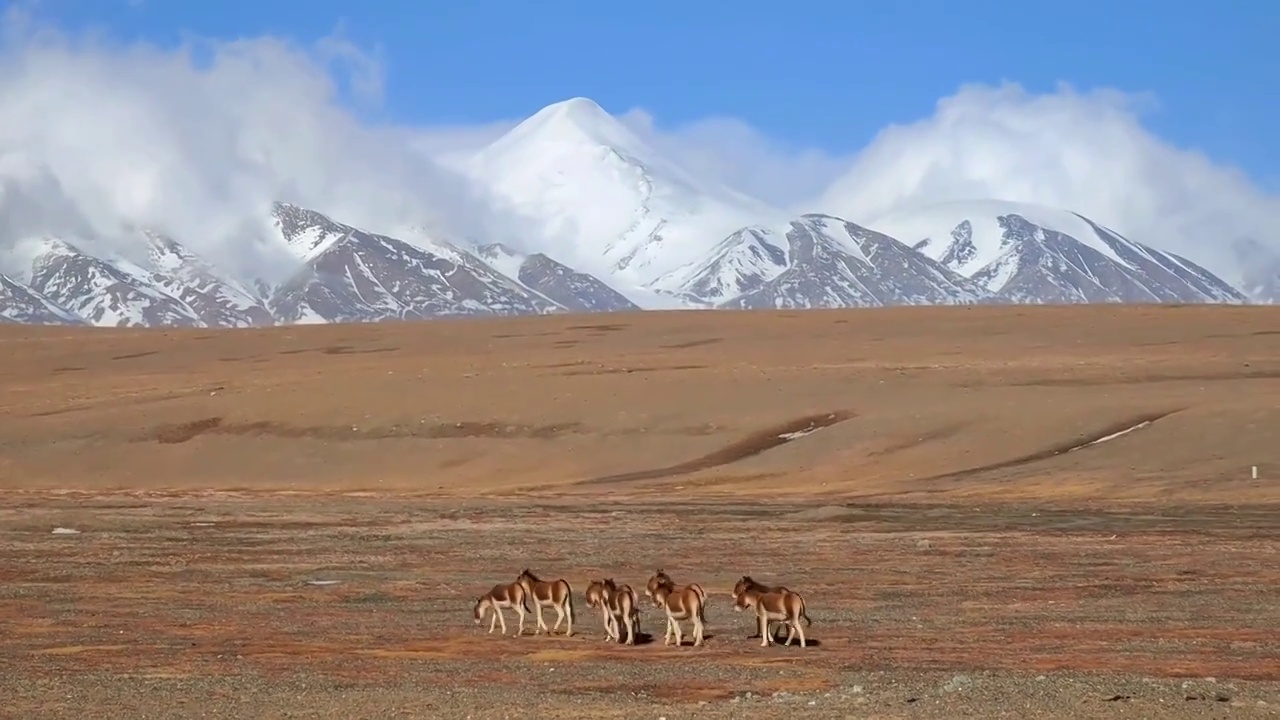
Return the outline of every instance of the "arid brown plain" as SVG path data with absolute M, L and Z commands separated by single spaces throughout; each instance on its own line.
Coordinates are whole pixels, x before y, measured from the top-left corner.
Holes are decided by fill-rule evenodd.
M 15 717 L 73 717 L 88 704 L 167 716 L 280 717 L 299 715 L 501 717 L 515 699 L 556 717 L 644 715 L 717 717 L 805 715 L 1095 717 L 1118 711 L 1171 718 L 1224 708 L 1264 715 L 1280 703 L 1280 339 L 1280 311 L 1270 307 L 1087 306 L 932 308 L 790 312 L 667 312 L 234 330 L 130 330 L 0 327 L 0 692 Z M 656 567 L 707 590 L 705 644 L 663 646 L 663 616 L 641 592 L 638 644 L 602 643 L 605 629 L 582 595 L 591 580 L 607 577 L 641 590 Z M 526 569 L 573 585 L 574 635 L 502 637 L 472 622 L 475 599 Z M 730 589 L 743 574 L 804 593 L 808 647 L 760 646 L 752 614 L 734 612 Z

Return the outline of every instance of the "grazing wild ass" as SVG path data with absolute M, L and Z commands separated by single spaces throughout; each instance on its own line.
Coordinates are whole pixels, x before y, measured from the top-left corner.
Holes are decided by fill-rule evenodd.
M 784 622 L 790 627 L 785 643 L 788 646 L 798 631 L 801 648 L 807 646 L 804 631 L 799 622 L 802 617 L 808 626 L 812 622 L 807 615 L 803 598 L 799 593 L 785 589 L 765 591 L 750 587 L 735 596 L 735 610 L 739 612 L 747 608 L 753 608 L 757 617 L 758 629 L 762 639 L 761 646 L 767 646 L 775 640 L 768 630 L 767 625 L 770 620 Z
M 639 610 L 637 596 L 629 585 L 618 586 L 611 577 L 603 580 L 595 580 L 590 583 L 586 591 L 587 602 L 590 607 L 601 607 L 606 633 L 606 641 L 622 642 L 620 623 L 625 626 L 627 633 L 625 644 L 634 645 L 639 622 Z
M 573 612 L 572 591 L 567 581 L 562 578 L 551 581 L 544 581 L 535 576 L 527 567 L 518 576 L 517 581 L 524 589 L 526 594 L 533 600 L 537 623 L 537 628 L 547 630 L 547 634 L 553 634 L 563 621 L 567 620 L 566 636 L 572 636 Z M 542 607 L 550 607 L 556 610 L 558 617 L 553 628 L 548 629 L 542 617 Z
M 520 583 L 501 583 L 496 585 L 485 594 L 478 599 L 473 609 L 473 617 L 476 624 L 481 624 L 486 611 L 492 610 L 489 633 L 493 632 L 495 620 L 500 622 L 502 635 L 506 636 L 507 628 L 502 608 L 514 608 L 519 616 L 519 625 L 516 635 L 522 635 L 526 615 L 529 611 L 525 604 L 527 594 L 525 588 Z

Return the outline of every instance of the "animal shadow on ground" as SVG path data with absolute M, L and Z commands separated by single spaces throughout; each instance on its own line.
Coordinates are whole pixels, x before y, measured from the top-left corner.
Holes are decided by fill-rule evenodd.
M 634 643 L 636 646 L 652 644 L 656 640 L 655 636 L 651 633 L 639 631 L 636 631 L 634 635 Z M 625 641 L 625 628 L 623 631 L 623 638 Z
M 681 647 L 693 647 L 693 636 L 691 631 L 686 630 L 682 639 Z M 717 635 L 706 631 L 703 636 L 704 642 L 709 641 L 715 638 Z M 637 633 L 636 638 L 636 645 L 642 644 L 640 638 L 645 635 L 649 635 L 646 633 Z M 659 642 L 655 635 L 650 637 L 649 642 Z M 672 646 L 674 646 L 674 635 L 672 638 Z
M 798 635 L 792 639 L 790 648 L 799 649 L 808 649 L 822 646 L 822 640 L 806 635 L 806 648 L 801 648 Z M 786 630 L 779 633 L 775 634 L 775 646 L 783 648 L 788 648 L 785 644 L 786 636 Z M 747 639 L 753 642 L 758 646 L 761 638 L 758 633 L 753 632 Z M 709 634 L 703 637 L 710 637 Z
M 637 630 L 634 634 L 634 646 L 650 645 L 657 642 L 656 636 L 652 633 Z M 589 634 L 585 635 L 576 630 L 572 640 L 592 640 L 603 644 L 603 641 L 595 638 Z M 554 637 L 559 638 L 564 636 L 558 634 L 550 636 L 542 634 L 535 635 L 528 632 L 526 627 L 526 637 Z M 622 642 L 613 641 L 607 644 L 613 646 L 628 647 Z M 692 641 L 690 637 L 686 636 L 684 645 L 689 645 Z M 625 629 L 623 629 L 623 641 L 626 636 Z M 705 635 L 703 639 L 711 637 L 710 635 Z

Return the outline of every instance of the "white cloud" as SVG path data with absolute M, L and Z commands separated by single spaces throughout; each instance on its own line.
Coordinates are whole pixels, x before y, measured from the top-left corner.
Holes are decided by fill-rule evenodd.
M 933 117 L 884 129 L 853 161 L 852 168 L 811 206 L 867 224 L 887 212 L 941 201 L 995 198 L 1054 206 L 1076 211 L 1137 241 L 1183 254 L 1234 281 L 1240 272 L 1232 245 L 1243 238 L 1252 238 L 1274 248 L 1280 243 L 1280 197 L 1269 195 L 1239 170 L 1215 163 L 1201 153 L 1172 146 L 1142 126 L 1142 114 L 1155 108 L 1155 98 L 1109 90 L 1078 92 L 1064 85 L 1053 94 L 1033 95 L 1014 84 L 997 87 L 968 86 L 939 101 Z
M 11 9 L 0 24 L 0 250 L 32 234 L 56 232 L 123 250 L 124 226 L 153 226 L 165 231 L 235 274 L 262 271 L 275 276 L 291 271 L 282 253 L 263 243 L 271 201 L 293 201 L 377 231 L 422 224 L 467 234 L 507 238 L 516 222 L 454 173 L 408 149 L 405 129 L 364 124 L 346 106 L 344 95 L 370 105 L 379 101 L 382 74 L 380 61 L 338 37 L 327 37 L 309 48 L 270 38 L 228 41 L 193 41 L 179 48 L 119 44 L 98 35 L 72 36 L 39 23 L 29 12 Z
M 741 120 L 729 117 L 712 117 L 681 125 L 661 126 L 649 111 L 642 108 L 632 108 L 622 112 L 612 112 L 620 122 L 655 149 L 701 177 L 712 179 L 764 201 L 783 207 L 808 200 L 819 194 L 849 166 L 851 158 L 837 156 L 815 148 L 796 148 L 769 138 Z M 451 167 L 459 167 L 472 155 L 517 125 L 524 118 L 514 118 L 475 125 L 420 128 L 413 136 L 414 147 Z M 566 99 L 549 97 L 547 104 Z M 531 108 L 530 115 L 541 108 Z
M 662 127 L 644 109 L 631 109 L 617 116 L 634 131 L 690 169 L 795 212 L 823 211 L 866 223 L 895 210 L 945 201 L 990 198 L 1037 203 L 1077 211 L 1138 241 L 1180 252 L 1236 283 L 1242 270 L 1232 245 L 1248 237 L 1280 252 L 1280 195 L 1234 168 L 1215 162 L 1196 150 L 1174 147 L 1143 126 L 1144 115 L 1157 109 L 1157 97 L 1108 89 L 1080 92 L 1064 85 L 1051 94 L 1031 94 L 1014 84 L 998 87 L 971 85 L 939 101 L 932 117 L 884 129 L 859 153 L 845 158 L 816 149 L 796 149 L 772 140 L 738 119 L 713 118 L 682 126 Z M 471 151 L 517 123 L 509 119 L 481 128 L 451 128 L 448 133 L 422 132 L 437 148 L 452 147 Z
M 814 148 L 798 148 L 772 140 L 741 120 L 727 117 L 714 117 L 679 126 L 665 128 L 655 124 L 654 116 L 642 109 L 632 109 L 618 118 L 658 150 L 671 157 L 678 158 L 683 166 L 703 177 L 710 177 L 745 193 L 782 207 L 787 207 L 819 195 L 842 171 L 849 167 L 849 160 Z
M 520 120 L 501 120 L 477 125 L 459 125 L 437 126 L 417 129 L 409 134 L 408 141 L 414 149 L 449 167 L 461 169 L 472 156 L 516 126 Z
M 124 225 L 156 225 L 230 270 L 262 269 L 281 262 L 263 243 L 266 209 L 274 199 L 293 201 L 374 230 L 391 232 L 409 225 L 425 225 L 517 246 L 538 230 L 449 169 L 519 121 L 505 118 L 478 126 L 394 127 L 363 121 L 351 106 L 377 108 L 383 91 L 383 66 L 378 53 L 363 51 L 336 35 L 304 48 L 273 38 L 228 41 L 196 40 L 178 49 L 116 43 L 96 35 L 69 35 L 33 21 L 29 10 L 10 9 L 0 22 L 0 249 L 22 236 L 53 231 L 110 243 Z M 1140 241 L 1183 253 L 1232 279 L 1236 269 L 1226 244 L 1250 236 L 1276 248 L 1280 240 L 1280 199 L 1246 176 L 1193 151 L 1173 147 L 1146 130 L 1140 121 L 1152 98 L 1107 91 L 1033 94 L 1008 86 L 966 87 L 939 102 L 933 117 L 884 129 L 863 151 L 849 158 L 777 143 L 738 119 L 713 118 L 681 126 L 663 126 L 641 108 L 618 113 L 619 120 L 689 168 L 795 212 L 821 210 L 873 225 L 874 217 L 906 206 L 980 197 L 1027 201 L 1073 209 Z

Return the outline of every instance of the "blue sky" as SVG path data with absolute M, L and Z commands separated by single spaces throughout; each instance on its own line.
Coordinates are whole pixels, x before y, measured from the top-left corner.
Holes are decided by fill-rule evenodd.
M 643 106 L 664 126 L 720 114 L 740 118 L 781 142 L 844 154 L 864 146 L 883 126 L 930 116 L 937 99 L 955 92 L 962 83 L 1015 81 L 1032 91 L 1051 91 L 1059 80 L 1083 89 L 1101 86 L 1156 94 L 1160 106 L 1145 119 L 1150 128 L 1177 145 L 1201 149 L 1218 161 L 1238 166 L 1273 188 L 1280 177 L 1280 143 L 1276 142 L 1275 118 L 1280 115 L 1280 5 L 1239 1 L 1197 5 L 1136 3 L 903 0 L 891 2 L 692 3 L 666 0 L 632 3 L 544 0 L 540 2 L 439 2 L 300 0 L 143 1 L 130 10 L 125 0 L 43 0 L 39 12 L 69 28 L 106 27 L 119 36 L 175 44 L 187 33 L 226 38 L 269 34 L 307 41 L 329 34 L 341 22 L 345 36 L 364 48 L 378 47 L 386 67 L 385 113 L 395 120 L 416 123 L 469 123 L 524 117 L 547 103 L 577 95 L 590 96 L 614 113 Z

